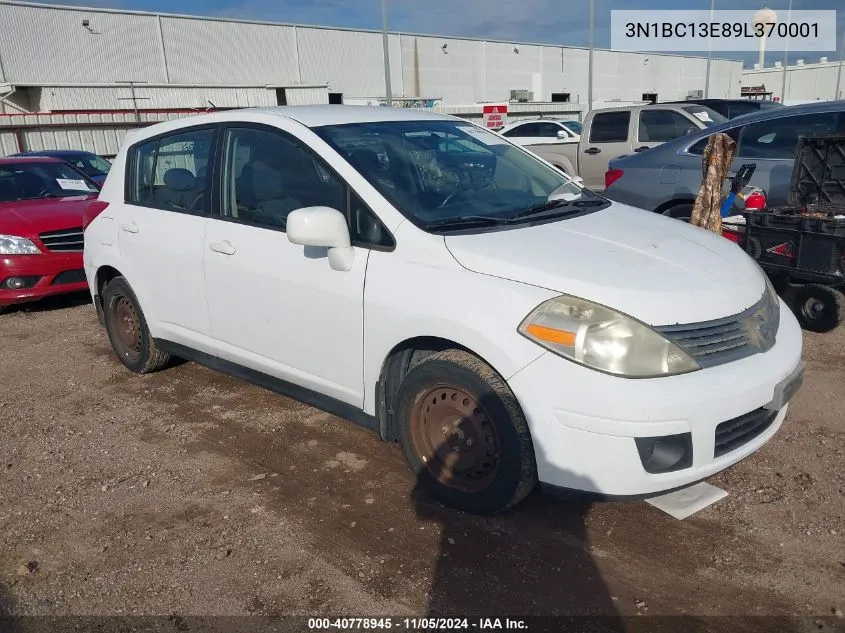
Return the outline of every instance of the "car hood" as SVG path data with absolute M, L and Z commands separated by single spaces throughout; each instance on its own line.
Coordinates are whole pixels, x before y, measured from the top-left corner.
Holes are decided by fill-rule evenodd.
M 755 304 L 764 294 L 765 280 L 757 264 L 735 244 L 712 233 L 654 213 L 615 203 L 609 208 L 579 217 L 550 223 L 471 235 L 446 235 L 445 240 L 448 249 L 462 266 L 476 272 L 532 285 L 594 301 L 622 312 L 654 326 L 693 323 L 735 315 Z
M 27 237 L 46 231 L 81 227 L 83 214 L 88 203 L 96 197 L 92 194 L 66 197 L 25 200 L 9 202 L 0 202 L 0 233 L 20 235 Z

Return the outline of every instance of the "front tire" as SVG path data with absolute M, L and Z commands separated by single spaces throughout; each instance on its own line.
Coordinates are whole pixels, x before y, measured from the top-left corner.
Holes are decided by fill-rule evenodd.
M 396 408 L 399 440 L 409 467 L 417 475 L 419 487 L 444 504 L 477 514 L 495 514 L 503 511 L 519 502 L 533 490 L 537 482 L 535 456 L 527 423 L 515 397 L 501 377 L 490 367 L 470 353 L 458 350 L 447 350 L 430 355 L 410 370 L 399 387 Z
M 143 312 L 137 298 L 129 285 L 123 277 L 116 277 L 107 283 L 103 289 L 103 301 L 104 317 L 107 333 L 115 353 L 124 365 L 132 372 L 141 374 L 154 372 L 165 367 L 170 362 L 170 354 L 159 350 L 150 334 Z

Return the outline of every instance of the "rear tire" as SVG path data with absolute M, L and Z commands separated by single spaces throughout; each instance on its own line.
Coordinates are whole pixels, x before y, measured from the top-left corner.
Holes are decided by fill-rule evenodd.
M 528 425 L 515 397 L 501 377 L 480 359 L 467 352 L 452 349 L 439 352 L 427 357 L 408 372 L 398 390 L 396 408 L 399 441 L 410 469 L 417 475 L 418 486 L 446 505 L 477 514 L 495 514 L 503 511 L 519 502 L 533 490 L 537 482 L 535 457 Z
M 105 324 L 109 339 L 116 354 L 123 364 L 132 372 L 141 374 L 150 373 L 164 368 L 170 361 L 170 354 L 159 349 L 151 336 L 144 316 L 137 298 L 129 285 L 123 277 L 116 277 L 105 285 L 102 292 Z
M 692 215 L 693 205 L 688 203 L 682 203 L 668 208 L 662 212 L 663 215 L 689 223 Z
M 791 299 L 790 304 L 802 328 L 810 331 L 823 333 L 836 329 L 845 314 L 845 296 L 842 292 L 827 286 L 815 284 L 807 284 L 794 287 L 789 294 Z

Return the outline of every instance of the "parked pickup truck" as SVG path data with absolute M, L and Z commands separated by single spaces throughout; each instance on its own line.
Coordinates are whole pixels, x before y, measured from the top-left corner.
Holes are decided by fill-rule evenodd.
M 579 143 L 539 143 L 525 142 L 519 143 L 569 175 L 582 178 L 585 186 L 594 191 L 602 191 L 605 187 L 604 177 L 610 161 L 620 156 L 640 152 L 665 142 L 727 120 L 725 117 L 704 106 L 696 104 L 653 104 L 593 110 L 586 116 Z

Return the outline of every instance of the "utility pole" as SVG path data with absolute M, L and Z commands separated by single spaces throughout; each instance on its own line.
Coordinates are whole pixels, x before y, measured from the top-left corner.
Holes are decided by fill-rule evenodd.
M 787 37 L 783 60 L 782 88 L 781 89 L 781 103 L 785 105 L 786 97 L 786 84 L 788 60 L 788 47 L 789 41 Z M 789 0 L 787 19 L 787 34 L 789 25 L 791 22 L 792 0 Z
M 837 100 L 841 98 L 840 93 L 840 88 L 843 71 L 843 60 L 845 60 L 845 31 L 843 31 L 841 44 L 840 47 L 840 55 L 838 72 L 834 100 Z
M 387 0 L 381 0 L 382 10 L 382 32 L 383 46 L 384 66 L 386 93 L 386 99 L 388 108 L 393 104 L 391 83 L 389 53 L 389 41 L 387 27 Z
M 708 37 L 708 49 L 706 65 L 706 77 L 704 95 L 704 99 L 709 98 L 709 94 L 711 70 L 712 42 L 712 38 Z M 715 0 L 711 0 L 710 13 L 710 22 L 712 23 L 714 18 Z
M 589 11 L 589 48 L 588 71 L 588 95 L 587 114 L 592 110 L 593 100 L 593 65 L 594 43 L 594 33 L 595 11 L 594 0 L 590 0 Z

